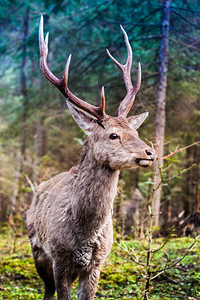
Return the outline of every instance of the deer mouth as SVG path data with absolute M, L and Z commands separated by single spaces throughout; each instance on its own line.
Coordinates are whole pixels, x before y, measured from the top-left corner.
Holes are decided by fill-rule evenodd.
M 138 158 L 135 160 L 138 165 L 142 167 L 147 167 L 151 166 L 151 165 L 154 160 L 155 159 L 146 159 Z

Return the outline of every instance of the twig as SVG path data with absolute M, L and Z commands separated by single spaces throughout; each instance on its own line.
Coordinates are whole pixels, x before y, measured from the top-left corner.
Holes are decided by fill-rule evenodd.
M 149 36 L 143 37 L 135 39 L 133 40 L 135 41 L 145 40 L 154 39 L 158 39 L 162 38 L 162 35 L 153 35 Z
M 137 257 L 136 258 L 135 260 L 132 255 L 130 253 L 126 245 L 123 243 L 124 247 L 123 248 L 120 244 L 119 246 L 122 250 L 126 250 L 126 252 L 130 255 L 131 259 L 132 260 L 130 260 L 126 258 L 125 258 L 119 254 L 117 253 L 120 257 L 130 262 L 133 261 L 137 264 L 138 264 L 145 267 L 146 265 L 140 262 L 136 255 L 136 253 L 133 254 Z
M 190 246 L 183 256 L 172 264 L 172 265 L 161 270 L 159 270 L 151 273 L 158 273 L 150 279 L 152 280 L 154 279 L 163 273 L 167 270 L 172 268 L 174 267 L 184 259 L 193 248 L 197 242 L 200 237 L 200 235 L 198 235 L 195 239 L 193 243 Z
M 147 265 L 140 262 L 133 258 L 132 254 L 131 257 L 131 259 L 127 258 L 120 254 L 116 251 L 113 251 L 116 255 L 122 258 L 122 259 L 127 261 L 128 262 L 134 263 L 132 262 L 134 262 L 139 265 L 143 267 L 147 267 L 145 266 Z M 122 249 L 124 250 L 123 247 Z
M 187 12 L 198 13 L 196 14 L 200 13 L 200 10 L 193 10 L 188 8 L 184 8 L 175 6 L 169 6 L 173 9 L 177 9 L 182 10 Z
M 198 142 L 195 142 L 187 146 L 180 149 L 175 148 L 177 149 L 176 150 L 172 152 L 169 152 L 171 153 L 163 157 L 163 159 L 166 159 L 171 157 L 177 153 L 181 152 L 195 145 L 196 145 L 200 144 L 200 141 L 196 141 Z
M 36 193 L 36 191 L 34 185 L 30 179 L 26 174 L 25 177 L 31 188 L 34 194 Z
M 173 9 L 171 9 L 172 12 L 181 18 L 186 22 L 190 24 L 190 25 L 196 27 L 194 28 L 200 29 L 200 27 L 197 25 L 193 23 L 182 15 L 182 14 L 179 13 Z
M 163 250 L 163 247 L 168 243 L 169 239 L 170 238 L 166 238 L 166 239 L 161 246 L 154 249 L 153 248 L 151 252 L 154 253 L 159 252 L 157 251 Z
M 187 44 L 187 43 L 172 39 L 173 38 L 169 38 L 169 40 L 175 43 L 182 45 L 182 46 L 186 46 L 187 48 L 191 48 L 199 52 L 200 52 L 200 49 L 199 48 L 194 46 L 195 45 Z

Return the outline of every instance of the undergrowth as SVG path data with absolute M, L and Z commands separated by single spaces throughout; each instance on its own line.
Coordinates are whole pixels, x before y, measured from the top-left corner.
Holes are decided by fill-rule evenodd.
M 25 299 L 30 300 L 43 299 L 43 285 L 35 269 L 31 253 L 29 242 L 27 237 L 17 238 L 16 252 L 12 252 L 12 241 L 7 234 L 0 234 L 0 299 Z M 134 249 L 140 254 L 140 260 L 145 258 L 145 252 L 139 240 L 126 241 L 122 241 L 115 243 L 111 252 L 102 270 L 97 292 L 96 299 L 142 299 L 144 291 L 145 281 L 143 267 L 132 261 L 130 255 L 123 251 L 122 245 L 126 245 L 127 248 Z M 151 287 L 150 299 L 192 299 L 200 299 L 200 249 L 199 244 L 196 244 L 192 251 L 174 268 L 167 271 L 153 280 Z M 171 260 L 176 259 L 182 256 L 193 242 L 193 238 L 173 238 L 166 244 L 165 249 Z M 152 263 L 158 267 L 163 264 L 164 257 L 164 253 L 155 253 L 152 259 Z M 72 292 L 72 300 L 76 299 L 77 282 L 74 282 Z M 158 245 L 162 243 L 163 239 L 157 239 L 153 242 Z

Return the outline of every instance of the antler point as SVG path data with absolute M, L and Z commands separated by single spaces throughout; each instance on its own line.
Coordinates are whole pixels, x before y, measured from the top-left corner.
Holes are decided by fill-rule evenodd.
M 120 23 L 120 27 L 123 32 L 124 30 L 124 29 L 122 25 Z
M 45 40 L 46 47 L 48 48 L 48 43 L 49 35 L 49 31 L 46 35 Z

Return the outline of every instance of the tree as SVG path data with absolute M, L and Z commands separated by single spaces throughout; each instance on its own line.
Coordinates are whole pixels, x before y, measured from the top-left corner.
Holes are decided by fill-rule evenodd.
M 155 218 L 155 226 L 158 226 L 159 222 L 160 204 L 161 200 L 162 186 L 160 183 L 161 181 L 161 177 L 160 173 L 163 166 L 164 144 L 165 131 L 166 113 L 166 96 L 167 84 L 168 62 L 168 52 L 169 38 L 170 16 L 170 0 L 163 0 L 162 8 L 161 25 L 161 36 L 159 50 L 159 71 L 157 87 L 157 91 L 156 100 L 157 104 L 156 106 L 155 129 L 155 138 L 157 158 L 157 162 L 155 165 L 156 181 L 156 185 L 159 186 L 156 191 L 155 194 L 154 212 Z
M 27 59 L 27 48 L 26 41 L 28 36 L 29 24 L 29 17 L 30 9 L 28 6 L 23 17 L 23 25 L 22 29 L 23 33 L 22 52 L 22 58 L 20 70 L 20 86 L 21 94 L 23 97 L 23 110 L 22 114 L 21 131 L 20 152 L 18 165 L 18 177 L 17 181 L 16 190 L 14 191 L 13 200 L 13 205 L 15 208 L 14 214 L 19 215 L 20 211 L 21 201 L 22 179 L 22 175 L 24 167 L 25 156 L 26 148 L 26 122 L 28 106 L 28 100 L 27 81 L 25 72 Z

